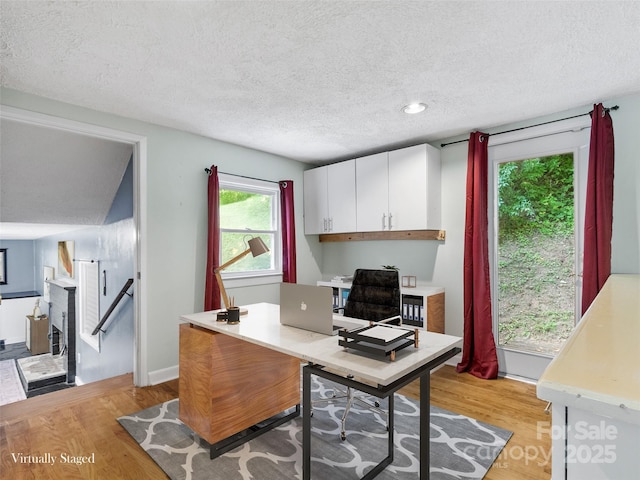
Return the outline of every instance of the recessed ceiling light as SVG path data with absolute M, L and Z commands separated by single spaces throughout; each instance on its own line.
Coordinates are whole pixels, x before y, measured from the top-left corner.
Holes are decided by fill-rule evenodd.
M 402 108 L 403 112 L 409 114 L 414 114 L 422 112 L 427 108 L 427 105 L 423 103 L 412 103 L 407 105 Z

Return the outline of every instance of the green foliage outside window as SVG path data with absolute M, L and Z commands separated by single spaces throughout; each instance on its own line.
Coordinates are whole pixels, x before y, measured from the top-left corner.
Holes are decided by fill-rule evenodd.
M 570 153 L 539 158 L 504 163 L 499 166 L 498 186 L 499 190 L 498 209 L 500 241 L 516 238 L 534 233 L 539 233 L 545 235 L 568 234 L 574 231 L 574 190 L 573 157 Z

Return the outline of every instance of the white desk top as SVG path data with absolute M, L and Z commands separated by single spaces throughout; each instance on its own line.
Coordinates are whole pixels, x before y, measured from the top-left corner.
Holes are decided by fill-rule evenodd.
M 614 275 L 610 277 L 561 350 L 542 375 L 537 385 L 537 394 L 539 398 L 640 424 L 640 275 Z
M 280 324 L 279 319 L 279 305 L 260 303 L 243 306 L 250 313 L 242 316 L 239 324 L 231 325 L 224 322 L 217 322 L 215 312 L 204 312 L 181 316 L 181 321 L 194 324 L 213 331 L 222 333 L 296 357 L 310 362 L 319 364 L 345 374 L 350 374 L 379 385 L 387 385 L 434 359 L 455 347 L 462 347 L 462 338 L 420 330 L 419 348 L 409 347 L 397 352 L 395 361 L 363 355 L 352 350 L 346 350 L 338 344 L 339 336 L 328 336 Z M 350 318 L 352 322 L 368 323 Z

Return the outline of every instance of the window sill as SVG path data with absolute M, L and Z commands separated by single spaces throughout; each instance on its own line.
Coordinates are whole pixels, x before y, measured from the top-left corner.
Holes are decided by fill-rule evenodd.
M 223 281 L 226 289 L 232 288 L 236 288 L 270 284 L 281 283 L 282 281 L 282 274 L 276 274 L 258 275 L 243 277 L 224 278 L 224 273 L 223 275 Z

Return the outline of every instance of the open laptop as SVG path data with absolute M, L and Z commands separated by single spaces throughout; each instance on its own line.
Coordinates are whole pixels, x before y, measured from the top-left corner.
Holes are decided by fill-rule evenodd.
M 327 335 L 336 335 L 340 330 L 345 328 L 349 330 L 363 326 L 354 322 L 349 322 L 342 319 L 333 320 L 333 291 L 332 287 L 305 285 L 301 284 L 281 283 L 280 292 L 280 324 L 287 325 Z

